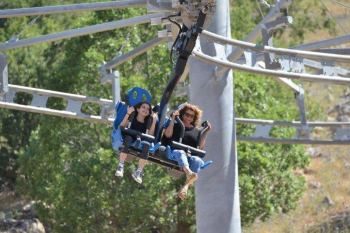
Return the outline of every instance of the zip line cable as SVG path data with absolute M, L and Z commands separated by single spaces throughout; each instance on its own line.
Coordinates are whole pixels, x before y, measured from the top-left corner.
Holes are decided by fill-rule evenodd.
M 264 15 L 260 6 L 261 2 L 260 4 L 259 0 L 256 0 L 256 1 L 258 8 L 260 14 L 263 19 L 264 17 Z
M 344 33 L 346 34 L 347 33 L 346 31 L 340 23 L 338 23 L 336 19 L 330 11 L 326 5 L 323 0 L 320 1 L 323 6 L 324 6 L 326 10 L 329 15 L 335 22 L 343 32 Z
M 37 15 L 39 16 L 34 17 L 31 21 L 24 26 L 18 34 L 17 32 L 17 35 L 11 37 L 11 39 L 7 42 L 12 41 L 17 41 L 22 33 L 29 27 L 31 27 L 41 16 L 42 15 Z
M 334 0 L 330 0 L 333 2 L 337 4 L 346 8 L 349 8 L 350 10 L 350 5 L 348 5 L 344 3 Z

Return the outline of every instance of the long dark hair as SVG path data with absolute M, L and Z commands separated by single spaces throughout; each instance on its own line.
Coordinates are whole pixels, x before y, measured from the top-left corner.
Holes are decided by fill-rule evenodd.
M 152 117 L 152 108 L 151 104 L 145 101 L 144 101 L 142 102 L 141 102 L 137 104 L 134 106 L 135 110 L 135 117 L 137 117 L 138 113 L 137 109 L 139 109 L 143 104 L 147 104 L 149 107 L 149 113 L 147 117 L 146 115 L 145 122 L 149 120 L 150 117 Z

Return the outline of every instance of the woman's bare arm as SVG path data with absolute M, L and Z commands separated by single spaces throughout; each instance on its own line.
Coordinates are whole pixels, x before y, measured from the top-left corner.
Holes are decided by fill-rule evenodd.
M 120 124 L 120 126 L 124 128 L 126 127 L 128 123 L 128 119 L 130 115 L 134 110 L 134 107 L 128 107 L 128 108 L 127 112 L 122 121 Z

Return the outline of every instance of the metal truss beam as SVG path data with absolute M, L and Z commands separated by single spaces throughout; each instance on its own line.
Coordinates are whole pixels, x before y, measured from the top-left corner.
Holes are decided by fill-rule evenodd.
M 116 29 L 150 22 L 152 18 L 163 17 L 165 13 L 156 13 L 154 14 L 150 14 L 117 21 L 109 22 L 95 25 L 91 26 L 87 26 L 82 28 L 74 29 L 52 34 L 41 36 L 34 38 L 25 39 L 13 42 L 3 43 L 0 44 L 0 51 L 4 51 L 12 49 L 17 48 L 28 46 L 40 43 L 49 42 L 81 36 L 100 32 L 114 30 Z
M 282 15 L 281 10 L 282 9 L 286 9 L 292 2 L 292 0 L 279 0 L 281 1 L 276 1 L 276 4 L 271 7 L 268 13 L 256 27 L 250 32 L 248 36 L 244 38 L 244 41 L 251 42 L 255 40 L 258 36 L 260 32 L 263 25 L 270 21 L 271 21 Z M 231 61 L 235 61 L 240 58 L 244 51 L 240 48 L 235 48 L 229 56 L 228 54 L 228 60 Z M 227 68 L 223 68 L 220 70 L 218 70 L 219 73 L 228 71 L 227 70 Z
M 350 62 L 350 56 L 346 55 L 335 54 L 315 52 L 292 49 L 277 48 L 269 46 L 259 46 L 253 43 L 232 39 L 227 38 L 210 32 L 205 30 L 200 34 L 205 36 L 214 41 L 237 46 L 243 49 L 249 49 L 254 51 L 265 52 L 273 53 L 286 56 L 295 56 L 312 59 L 319 60 L 327 60 L 343 62 Z
M 22 111 L 74 119 L 84 120 L 92 123 L 111 124 L 114 120 L 113 114 L 109 111 L 102 113 L 104 109 L 109 109 L 112 104 L 112 100 L 101 99 L 97 98 L 84 96 L 33 88 L 29 88 L 13 85 L 9 85 L 10 89 L 5 100 L 0 100 L 0 108 L 3 108 Z M 236 124 L 241 125 L 249 125 L 255 127 L 255 133 L 251 136 L 246 136 L 238 135 L 237 140 L 244 142 L 263 143 L 294 144 L 316 144 L 339 145 L 349 145 L 350 141 L 350 122 L 307 122 L 306 127 L 301 121 L 291 121 L 293 122 L 254 119 L 236 118 Z M 288 127 L 296 129 L 296 135 L 292 138 L 278 138 L 270 136 L 270 131 L 275 127 Z M 301 132 L 305 131 L 312 131 L 315 127 L 324 129 L 328 128 L 334 132 L 334 137 L 330 139 L 325 139 L 311 138 L 309 134 L 301 134 Z M 62 98 L 68 101 L 68 107 L 64 110 L 51 109 L 45 106 L 46 104 L 47 97 L 53 97 Z M 100 115 L 95 115 L 85 114 L 80 111 L 81 103 L 98 103 L 101 106 L 102 110 Z M 20 104 L 12 102 L 16 92 L 23 92 L 33 94 L 33 99 L 31 105 Z M 45 100 L 40 102 L 40 98 Z M 303 127 L 303 131 L 299 130 Z
M 314 42 L 308 43 L 294 47 L 291 49 L 306 50 L 314 50 L 323 48 L 327 48 L 333 46 L 338 46 L 350 42 L 350 34 L 346 34 L 348 35 L 345 35 L 337 37 L 330 39 Z
M 58 110 L 41 107 L 38 107 L 6 102 L 0 101 L 0 108 L 4 108 L 9 109 L 23 111 L 27 112 L 43 114 L 48 115 L 63 117 L 67 118 L 84 120 L 88 121 L 92 123 L 109 123 L 113 122 L 114 118 L 104 119 L 103 117 L 95 115 L 83 114 L 85 115 L 80 115 L 74 112 L 70 111 Z
M 263 125 L 283 126 L 286 127 L 302 127 L 303 123 L 300 121 L 289 121 L 269 120 L 258 119 L 242 118 L 236 118 L 236 122 L 242 124 Z M 332 127 L 336 128 L 345 127 L 350 127 L 350 122 L 327 122 L 318 121 L 314 122 L 307 122 L 307 125 L 311 127 Z
M 214 63 L 221 66 L 232 69 L 235 69 L 247 72 L 270 76 L 280 78 L 278 77 L 283 77 L 293 79 L 304 81 L 315 82 L 319 82 L 335 84 L 342 85 L 350 83 L 350 79 L 338 77 L 336 76 L 318 75 L 298 73 L 289 72 L 272 70 L 251 67 L 244 65 L 239 64 L 230 62 L 213 57 L 209 56 L 198 51 L 193 51 L 193 55 L 198 59 L 202 60 L 208 63 Z
M 350 139 L 346 140 L 334 140 L 336 141 L 328 140 L 323 140 L 313 139 L 315 140 L 309 139 L 288 139 L 268 138 L 249 137 L 241 136 L 237 136 L 237 141 L 245 142 L 262 143 L 281 144 L 299 144 L 318 145 L 349 145 L 350 143 Z
M 9 90 L 1 100 L 0 98 L 0 107 L 10 109 L 19 110 L 28 112 L 39 113 L 69 118 L 86 120 L 91 122 L 98 123 L 106 123 L 111 122 L 115 119 L 110 117 L 113 115 L 110 111 L 112 109 L 113 111 L 113 101 L 111 100 L 85 96 L 41 89 L 24 87 L 23 86 L 13 85 L 9 84 Z M 47 102 L 49 97 L 53 97 L 64 100 L 67 104 L 65 109 L 63 110 L 52 109 L 47 107 Z M 84 113 L 82 111 L 82 107 L 84 103 L 90 104 L 94 104 L 99 106 L 100 115 L 95 115 Z M 31 103 L 27 105 L 23 104 L 15 103 L 15 98 L 17 93 L 26 93 L 31 95 L 32 97 Z
M 147 4 L 147 0 L 127 0 L 123 1 L 102 2 L 90 3 L 86 3 L 66 5 L 50 6 L 40 7 L 24 8 L 12 9 L 8 9 L 0 10 L 0 18 L 22 17 L 23 16 L 45 15 L 71 12 L 88 11 L 93 11 L 106 10 L 123 8 L 134 7 L 141 7 Z
M 238 140 L 242 141 L 253 142 L 278 143 L 281 144 L 317 144 L 340 145 L 349 145 L 350 141 L 350 122 L 309 122 L 291 121 L 293 122 L 254 119 L 236 118 L 236 123 L 239 125 L 246 125 L 255 127 L 255 131 L 253 135 L 249 136 L 238 136 Z M 275 137 L 271 135 L 271 131 L 276 128 L 280 128 L 281 127 L 286 127 L 291 128 L 295 130 L 296 134 L 293 138 L 281 138 Z M 327 130 L 332 132 L 332 136 L 323 136 L 327 138 L 320 138 L 316 136 L 312 136 L 313 130 L 317 127 L 318 130 Z
M 8 68 L 7 59 L 5 55 L 1 54 L 0 55 L 0 99 L 8 90 Z
M 314 51 L 325 53 L 341 54 L 350 54 L 350 48 L 340 48 L 328 49 L 322 48 L 320 49 L 315 49 Z
M 121 55 L 114 58 L 102 66 L 106 69 L 111 69 L 125 62 L 130 60 L 139 55 L 144 53 L 148 50 L 168 40 L 166 39 L 168 38 L 155 38 L 143 44 L 126 54 Z
M 304 58 L 305 59 L 299 59 L 291 57 L 289 58 L 280 57 L 278 59 L 280 64 L 282 64 L 282 70 L 289 72 L 297 72 L 301 73 L 305 71 L 305 67 L 311 68 L 315 70 L 319 73 L 323 73 L 327 74 L 331 76 L 350 77 L 350 70 L 334 65 L 334 63 L 328 62 L 329 63 L 324 62 L 316 61 Z M 263 63 L 264 58 L 263 53 L 259 53 L 245 52 L 244 57 L 240 58 L 237 62 L 238 64 L 247 65 L 253 67 Z M 293 86 L 296 86 L 291 83 L 290 87 L 294 90 Z

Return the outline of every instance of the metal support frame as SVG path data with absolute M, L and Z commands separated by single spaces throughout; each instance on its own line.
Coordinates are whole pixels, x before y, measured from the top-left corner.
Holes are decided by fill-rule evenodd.
M 272 6 L 268 14 L 254 30 L 246 37 L 245 41 L 254 41 L 261 29 L 263 33 L 263 38 L 266 46 L 261 47 L 240 41 L 238 47 L 227 57 L 229 61 L 211 57 L 196 51 L 192 52 L 196 57 L 206 62 L 219 65 L 224 67 L 215 71 L 217 77 L 227 77 L 220 80 L 210 79 L 214 71 L 211 66 L 200 64 L 208 77 L 200 77 L 202 73 L 197 71 L 197 77 L 191 79 L 196 84 L 206 84 L 190 86 L 191 91 L 191 99 L 205 106 L 212 106 L 211 100 L 207 100 L 202 97 L 210 93 L 215 97 L 215 101 L 219 100 L 223 102 L 217 111 L 204 111 L 215 119 L 228 119 L 229 124 L 225 124 L 233 128 L 231 132 L 224 131 L 221 122 L 216 122 L 219 127 L 220 132 L 215 132 L 220 136 L 209 143 L 215 143 L 215 152 L 219 143 L 224 144 L 219 149 L 224 158 L 211 172 L 216 171 L 215 177 L 211 174 L 203 174 L 205 179 L 199 180 L 196 188 L 197 196 L 196 200 L 198 232 L 241 232 L 240 223 L 236 140 L 246 141 L 294 144 L 327 144 L 348 145 L 350 141 L 350 123 L 334 122 L 323 123 L 307 122 L 304 103 L 304 90 L 289 79 L 297 79 L 307 81 L 326 82 L 336 84 L 350 84 L 350 80 L 336 75 L 348 75 L 349 71 L 345 69 L 334 67 L 334 63 L 324 63 L 324 60 L 343 62 L 350 62 L 350 56 L 342 54 L 337 50 L 328 50 L 320 49 L 314 52 L 276 48 L 271 47 L 272 41 L 268 31 L 282 23 L 290 23 L 290 18 L 279 18 L 282 14 L 282 10 L 291 4 L 292 0 L 276 0 L 276 4 Z M 127 54 L 116 57 L 106 64 L 101 66 L 102 82 L 112 81 L 113 101 L 34 88 L 30 88 L 7 84 L 7 64 L 0 55 L 0 107 L 5 108 L 85 120 L 96 123 L 112 123 L 114 119 L 109 111 L 120 97 L 119 72 L 110 73 L 112 68 L 134 57 L 163 42 L 166 38 L 156 38 L 144 44 Z M 235 118 L 232 103 L 233 98 L 232 89 L 232 76 L 228 71 L 232 68 L 254 73 L 272 76 L 294 90 L 300 111 L 300 122 L 281 122 L 264 120 Z M 128 1 L 68 5 L 36 8 L 0 10 L 0 18 L 5 18 L 29 15 L 40 15 L 89 10 L 100 10 L 136 6 L 141 6 L 147 3 L 149 9 L 159 10 L 168 12 L 175 8 L 181 10 L 184 15 L 183 21 L 187 26 L 192 24 L 196 15 L 191 11 L 186 12 L 183 4 L 169 5 L 171 1 L 141 0 L 126 0 Z M 152 21 L 152 19 L 163 17 L 165 14 L 158 13 L 81 28 L 38 37 L 0 44 L 0 51 L 90 34 Z M 281 64 L 282 71 L 254 68 L 258 55 L 250 53 L 246 57 L 251 57 L 250 66 L 229 62 L 238 60 L 243 55 L 244 47 L 254 51 L 264 52 L 266 68 L 271 68 L 270 63 L 276 59 L 270 53 L 282 55 L 278 60 Z M 271 137 L 270 132 L 275 127 L 290 127 L 296 129 L 296 134 L 293 139 Z M 312 131 L 316 126 L 330 128 L 334 134 L 334 138 L 328 139 L 312 138 Z M 312 49 L 350 40 L 349 34 L 340 38 L 302 46 L 298 49 Z M 47 102 L 50 97 L 61 98 L 68 102 L 65 110 L 47 109 Z M 253 136 L 236 136 L 236 124 L 246 124 L 256 127 Z M 92 115 L 86 114 L 81 111 L 83 103 L 95 103 L 101 107 L 100 115 Z M 17 92 L 23 92 L 33 95 L 30 105 L 14 103 Z M 307 62 L 318 69 L 322 69 L 323 75 L 304 74 L 304 66 Z M 218 2 L 217 7 L 220 14 L 227 10 L 228 0 L 225 4 Z M 220 20 L 217 13 L 213 28 L 224 21 L 229 25 L 229 19 L 225 13 L 225 20 Z M 215 203 L 208 206 L 213 196 L 217 196 L 219 190 L 222 198 Z M 229 185 L 217 181 L 227 181 L 229 176 L 234 178 L 234 186 L 231 179 Z M 212 183 L 220 185 L 221 189 L 212 189 Z M 213 44 L 203 46 L 207 50 L 218 50 L 209 47 Z M 225 54 L 232 51 L 224 50 L 218 53 Z M 225 33 L 230 33 L 229 27 L 225 27 Z M 193 73 L 199 67 L 190 67 Z M 208 85 L 209 82 L 216 82 L 216 85 Z M 321 61 L 316 62 L 306 59 L 315 59 Z M 219 111 L 230 109 L 229 113 Z M 217 215 L 216 209 L 220 209 L 220 215 Z M 291 67 L 294 72 L 288 72 Z M 219 34 L 224 34 L 219 30 Z
M 0 100 L 2 99 L 4 95 L 8 92 L 8 72 L 7 59 L 5 55 L 1 54 L 0 55 Z
M 308 43 L 294 47 L 291 49 L 306 50 L 314 50 L 318 49 L 331 47 L 334 46 L 338 46 L 350 42 L 350 34 L 345 35 L 334 38 Z
M 102 109 L 101 115 L 113 115 L 114 113 L 115 106 L 120 99 L 121 101 L 121 96 L 120 92 L 121 87 L 120 86 L 120 75 L 118 71 L 106 70 L 103 65 L 100 68 L 100 80 L 101 84 L 111 84 L 111 88 L 113 100 L 113 104 L 112 104 L 108 107 Z
M 323 48 L 319 49 L 312 50 L 314 51 L 323 53 L 327 53 L 338 54 L 343 55 L 345 54 L 350 55 L 350 48 L 334 48 L 328 49 L 330 48 L 325 49 L 327 48 Z
M 277 143 L 282 144 L 312 144 L 335 145 L 350 145 L 350 122 L 311 122 L 295 121 L 291 122 L 281 121 L 254 119 L 236 118 L 236 124 L 241 125 L 251 126 L 255 127 L 255 133 L 251 136 L 238 136 L 238 141 L 257 142 Z M 271 130 L 276 129 L 274 128 L 286 127 L 291 128 L 295 130 L 295 134 L 293 138 L 281 138 L 275 137 L 270 134 Z M 323 129 L 324 130 L 330 130 L 333 132 L 332 137 L 328 136 L 324 136 L 324 138 L 321 138 L 316 135 L 313 135 L 313 131 L 317 126 L 317 130 Z M 300 132 L 307 132 L 303 133 Z
M 262 36 L 263 40 L 263 44 L 266 46 L 273 46 L 273 39 L 272 34 L 275 30 L 288 25 L 292 23 L 292 17 L 288 16 L 282 16 L 284 17 L 279 17 L 273 21 L 263 24 L 261 31 Z M 281 67 L 280 66 L 280 65 L 275 59 L 275 55 L 272 53 L 264 53 L 265 63 L 266 68 L 272 69 Z
M 112 100 L 101 99 L 97 98 L 52 91 L 41 89 L 30 88 L 9 84 L 9 90 L 6 95 L 8 99 L 0 100 L 0 108 L 43 114 L 87 121 L 94 123 L 107 124 L 112 124 L 114 120 L 114 116 L 109 111 L 106 116 L 102 114 L 102 109 L 100 115 L 94 115 L 84 114 L 72 105 L 81 106 L 81 103 L 97 103 L 103 108 L 110 108 L 113 104 Z M 254 136 L 249 136 L 237 135 L 237 140 L 243 142 L 259 142 L 285 144 L 307 144 L 342 145 L 349 145 L 350 141 L 350 122 L 305 122 L 311 134 L 316 127 L 319 129 L 330 129 L 333 133 L 333 139 L 326 139 L 312 138 L 311 136 L 305 137 L 301 136 L 297 133 L 293 138 L 277 138 L 269 135 L 270 131 L 275 127 L 289 127 L 297 130 L 303 127 L 303 123 L 300 121 L 291 121 L 293 122 L 268 120 L 254 119 L 236 118 L 237 125 L 250 125 L 256 127 L 257 129 Z M 50 97 L 55 97 L 64 99 L 71 102 L 70 111 L 68 111 L 68 107 L 64 110 L 51 109 L 46 107 L 46 100 Z M 34 95 L 30 106 L 28 105 L 13 103 L 13 99 L 17 92 L 23 92 Z M 37 99 L 42 98 L 41 103 L 34 100 Z
M 240 200 L 238 177 L 238 162 L 236 136 L 234 102 L 234 82 L 232 72 L 227 72 L 218 78 L 215 77 L 215 64 L 207 64 L 196 59 L 191 59 L 189 64 L 190 66 L 190 102 L 199 106 L 203 111 L 203 118 L 207 119 L 211 122 L 213 129 L 208 136 L 206 145 L 207 157 L 216 161 L 210 168 L 202 172 L 195 186 L 196 198 L 196 220 L 198 233 L 241 233 Z M 231 37 L 230 23 L 229 6 L 229 0 L 218 0 L 216 3 L 216 11 L 211 24 L 208 30 L 226 37 Z M 212 42 L 202 39 L 195 44 L 200 45 L 202 49 L 213 56 L 220 56 L 225 57 L 230 50 L 230 46 L 216 46 Z M 217 158 L 218 153 L 221 158 Z
M 5 18 L 18 17 L 27 16 L 42 15 L 55 14 L 72 12 L 91 11 L 107 10 L 131 7 L 138 7 L 143 6 L 147 4 L 147 0 L 126 0 L 124 1 L 101 2 L 91 3 L 86 3 L 66 5 L 51 6 L 39 7 L 24 8 L 12 9 L 8 9 L 0 10 L 0 18 Z
M 273 20 L 278 17 L 282 15 L 281 10 L 286 9 L 292 2 L 292 0 L 279 0 L 281 1 L 276 1 L 276 4 L 272 7 L 270 9 L 268 13 L 262 20 L 249 34 L 249 35 L 244 38 L 244 41 L 250 42 L 255 41 L 259 34 L 262 26 L 266 23 Z M 229 54 L 227 58 L 228 60 L 233 62 L 240 58 L 242 55 L 244 51 L 240 48 L 236 48 Z M 216 76 L 218 77 L 228 71 L 228 69 L 224 67 L 220 67 L 216 72 Z
M 103 65 L 102 66 L 106 69 L 111 69 L 123 63 L 132 59 L 137 56 L 146 52 L 156 46 L 164 42 L 166 42 L 167 38 L 155 38 L 143 44 L 129 52 L 129 53 L 118 56 L 117 56 L 110 61 Z
M 12 49 L 17 48 L 28 46 L 40 43 L 49 42 L 65 39 L 77 37 L 90 34 L 117 29 L 138 24 L 141 24 L 150 22 L 152 18 L 161 17 L 165 15 L 162 13 L 156 13 L 154 14 L 150 14 L 117 21 L 109 22 L 90 26 L 82 27 L 84 28 L 73 29 L 61 32 L 27 39 L 19 40 L 14 42 L 2 43 L 0 45 L 0 51 L 4 51 Z
M 72 94 L 42 89 L 25 87 L 16 85 L 8 84 L 9 90 L 5 95 L 4 101 L 0 101 L 0 107 L 5 108 L 24 111 L 31 112 L 70 118 L 87 120 L 88 121 L 98 123 L 104 123 L 111 122 L 115 119 L 112 117 L 111 119 L 111 114 L 108 110 L 112 107 L 113 109 L 113 101 L 111 100 L 93 97 L 89 97 L 81 95 Z M 67 102 L 67 107 L 63 110 L 51 109 L 47 107 L 47 100 L 51 97 L 55 97 L 63 100 Z M 94 115 L 83 113 L 81 112 L 81 108 L 84 103 L 91 103 L 99 105 L 100 111 L 100 115 Z M 31 95 L 32 99 L 31 104 L 27 105 L 15 103 L 15 97 L 17 93 L 26 93 Z
M 306 51 L 300 50 L 299 48 L 295 49 L 277 48 L 269 46 L 259 46 L 253 43 L 249 42 L 242 41 L 234 39 L 230 39 L 205 30 L 200 34 L 207 37 L 211 40 L 213 40 L 219 43 L 228 44 L 232 45 L 237 46 L 241 49 L 243 55 L 244 49 L 249 49 L 254 51 L 263 52 L 268 52 L 278 54 L 282 56 L 289 56 L 305 58 L 313 59 L 318 60 L 327 60 L 343 62 L 350 62 L 350 55 L 344 55 L 325 53 Z M 227 59 L 228 61 L 232 61 L 228 58 Z
M 283 82 L 293 89 L 295 94 L 295 98 L 298 106 L 300 115 L 300 119 L 302 123 L 302 127 L 298 128 L 298 136 L 309 137 L 309 132 L 308 128 L 306 125 L 306 115 L 304 95 L 304 90 L 300 85 L 298 89 L 293 86 L 297 85 L 291 81 L 291 80 L 279 78 L 278 80 L 282 79 L 281 81 Z M 262 36 L 264 45 L 273 47 L 273 40 L 272 33 L 277 29 L 290 25 L 293 21 L 292 17 L 288 16 L 284 16 L 278 18 L 271 22 L 266 23 L 262 27 Z M 275 55 L 272 53 L 264 53 L 265 66 L 269 69 L 281 68 L 281 64 L 275 59 Z M 289 71 L 289 67 L 283 67 L 282 65 L 284 71 Z M 294 68 L 299 65 L 294 64 L 293 67 Z M 301 71 L 302 73 L 306 70 L 302 69 Z M 285 82 L 288 80 L 290 83 Z
M 198 51 L 193 51 L 193 55 L 197 58 L 204 61 L 208 63 L 213 63 L 227 68 L 240 70 L 246 72 L 254 73 L 264 75 L 270 76 L 276 78 L 282 77 L 299 80 L 303 81 L 318 82 L 328 83 L 340 85 L 348 84 L 350 83 L 350 79 L 346 78 L 323 75 L 302 74 L 290 72 L 278 71 L 259 68 L 248 67 L 248 66 L 230 62 L 212 57 L 208 55 L 202 53 Z
M 306 67 L 310 68 L 316 72 L 317 74 L 322 73 L 324 68 L 322 62 L 313 60 L 307 59 L 306 58 L 302 59 L 294 57 L 283 57 L 283 56 L 278 59 L 281 65 L 281 69 L 289 72 L 304 73 Z M 250 52 L 245 52 L 243 57 L 237 61 L 237 64 L 246 65 L 251 67 L 255 67 L 261 64 L 264 60 L 263 52 L 258 54 Z M 350 71 L 344 67 L 334 66 L 330 66 L 333 64 L 328 64 L 327 69 L 332 70 L 330 73 L 331 76 L 350 77 Z M 290 83 L 289 87 L 293 88 L 294 84 Z M 278 81 L 284 81 L 279 79 L 278 79 Z M 284 83 L 287 84 L 289 83 Z
M 116 72 L 113 72 L 114 78 L 112 80 L 112 89 L 113 103 L 114 107 L 119 100 L 120 102 L 121 97 L 120 90 L 121 89 L 120 86 L 120 75 L 118 71 L 114 71 Z

